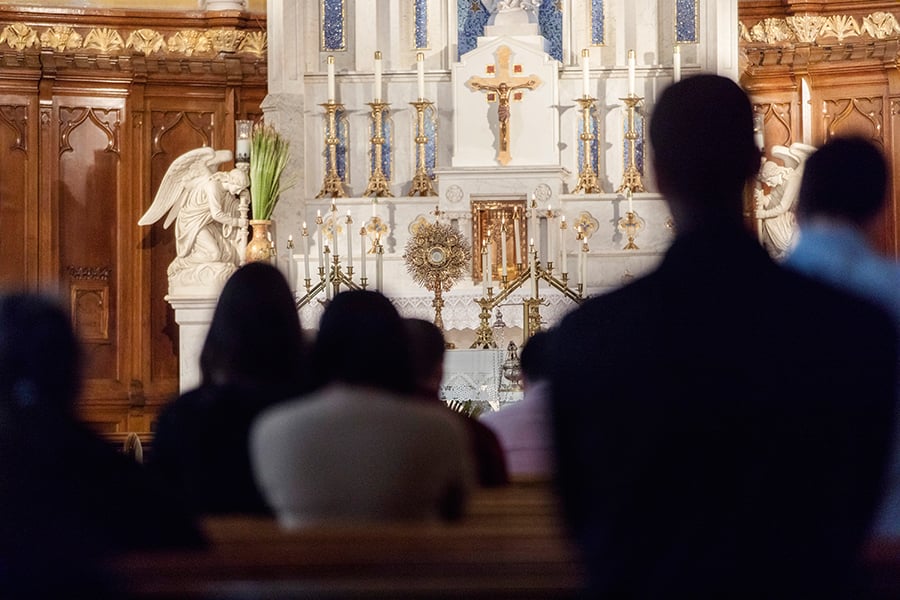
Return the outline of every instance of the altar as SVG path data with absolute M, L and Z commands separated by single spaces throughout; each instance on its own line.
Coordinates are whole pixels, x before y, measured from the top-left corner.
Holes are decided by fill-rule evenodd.
M 414 7 L 357 2 L 351 9 L 334 0 L 341 10 L 319 11 L 302 3 L 272 2 L 269 24 L 269 94 L 263 104 L 264 118 L 291 141 L 291 187 L 285 190 L 274 214 L 273 257 L 294 288 L 303 327 L 314 331 L 330 295 L 349 288 L 377 289 L 389 297 L 403 316 L 435 320 L 435 292 L 416 282 L 406 252 L 423 225 L 439 223 L 457 232 L 469 249 L 469 259 L 440 299 L 443 330 L 456 349 L 448 352 L 444 388 L 447 399 L 475 396 L 493 408 L 518 397 L 503 388 L 502 366 L 509 341 L 521 347 L 532 330 L 551 327 L 586 298 L 619 287 L 655 267 L 676 233 L 668 208 L 655 190 L 645 132 L 656 95 L 674 79 L 703 71 L 737 77 L 737 2 L 659 3 L 648 0 L 556 3 L 500 1 L 459 2 L 458 10 L 438 10 L 435 2 L 416 2 Z M 194 299 L 186 304 L 170 293 L 173 306 L 186 310 L 181 339 L 181 388 L 186 389 L 198 381 L 195 354 L 205 333 Z M 354 31 L 352 40 L 330 33 Z

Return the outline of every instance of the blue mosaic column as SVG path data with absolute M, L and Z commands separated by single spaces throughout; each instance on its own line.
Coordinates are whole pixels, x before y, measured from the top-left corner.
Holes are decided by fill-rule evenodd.
M 699 18 L 697 0 L 675 0 L 675 37 L 676 43 L 696 43 L 698 40 Z
M 321 51 L 341 51 L 346 50 L 346 13 L 344 0 L 321 0 L 321 24 L 322 26 Z
M 606 43 L 605 38 L 605 5 L 604 0 L 591 0 L 591 45 L 603 45 Z
M 415 49 L 425 49 L 429 48 L 428 31 L 427 0 L 414 0 L 415 4 Z

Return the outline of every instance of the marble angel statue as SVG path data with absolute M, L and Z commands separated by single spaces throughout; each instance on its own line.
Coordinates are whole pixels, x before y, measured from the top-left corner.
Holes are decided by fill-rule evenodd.
M 537 15 L 543 0 L 481 0 L 481 3 L 493 18 L 499 13 L 503 13 L 523 11 L 532 13 L 532 21 L 537 22 Z
M 753 191 L 755 208 L 754 217 L 758 222 L 760 238 L 764 246 L 775 259 L 782 259 L 793 245 L 796 230 L 795 207 L 799 192 L 805 161 L 816 149 L 812 146 L 800 143 L 793 143 L 790 147 L 780 146 L 773 146 L 770 151 L 772 156 L 781 160 L 784 166 L 764 158 L 757 180 L 759 184 Z
M 246 244 L 246 218 L 241 216 L 238 210 L 240 197 L 248 195 L 249 178 L 245 170 L 218 171 L 218 166 L 232 159 L 231 151 L 205 147 L 192 150 L 178 157 L 167 170 L 151 206 L 139 221 L 139 225 L 151 225 L 165 216 L 163 227 L 167 228 L 175 221 L 176 257 L 167 269 L 170 292 L 179 288 L 215 287 L 223 284 L 240 264 L 240 239 Z

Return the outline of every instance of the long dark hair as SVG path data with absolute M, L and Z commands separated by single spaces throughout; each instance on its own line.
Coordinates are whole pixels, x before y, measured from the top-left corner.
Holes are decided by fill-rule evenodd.
M 266 263 L 254 262 L 239 268 L 231 277 L 222 290 L 200 357 L 201 378 L 205 384 L 233 383 L 252 386 L 262 385 L 293 388 L 297 392 L 301 391 L 306 380 L 305 369 L 305 346 L 298 313 L 287 282 L 278 269 Z

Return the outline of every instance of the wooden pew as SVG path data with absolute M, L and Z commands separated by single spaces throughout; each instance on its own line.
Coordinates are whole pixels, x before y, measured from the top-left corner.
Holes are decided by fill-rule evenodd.
M 222 517 L 209 519 L 204 523 L 211 545 L 207 551 L 146 554 L 124 557 L 114 562 L 113 569 L 123 583 L 122 593 L 135 598 L 218 598 L 257 597 L 300 598 L 376 597 L 405 598 L 568 598 L 576 596 L 584 581 L 583 572 L 557 518 L 555 501 L 547 489 L 525 490 L 514 488 L 481 491 L 472 500 L 470 516 L 458 523 L 401 523 L 331 524 L 284 532 L 272 519 L 248 517 Z

